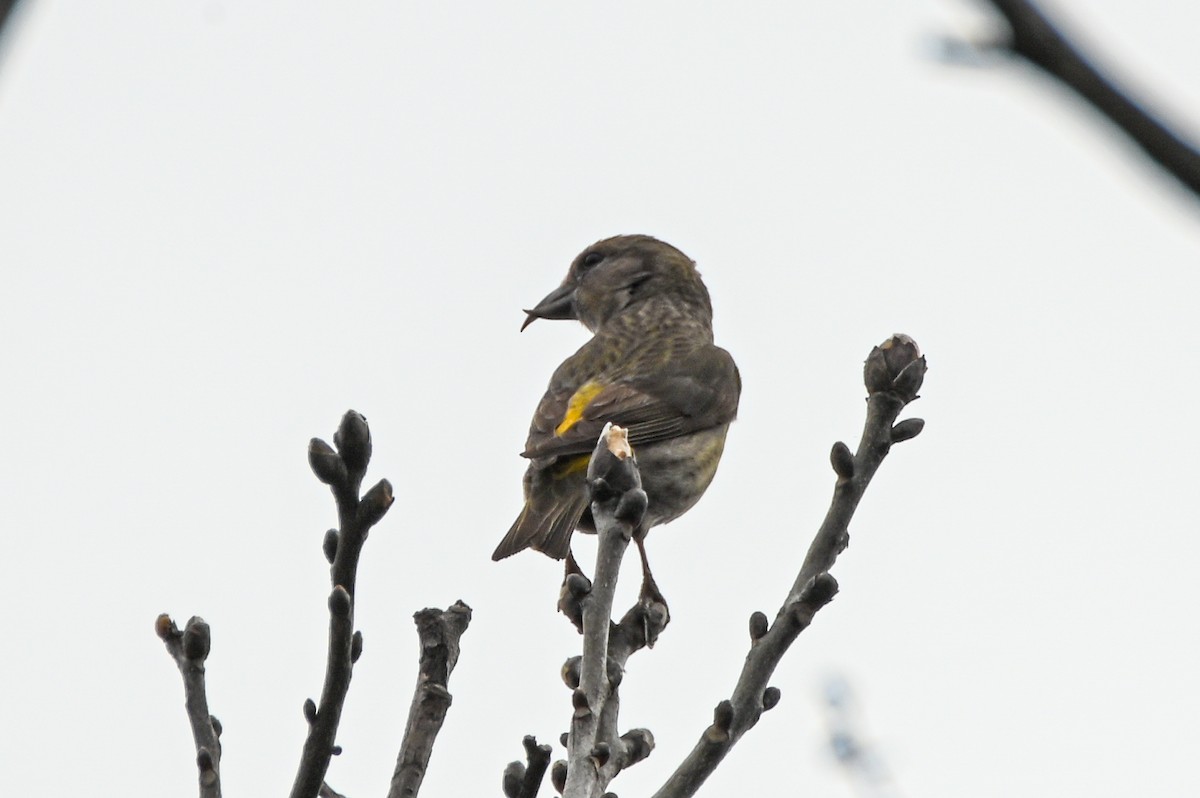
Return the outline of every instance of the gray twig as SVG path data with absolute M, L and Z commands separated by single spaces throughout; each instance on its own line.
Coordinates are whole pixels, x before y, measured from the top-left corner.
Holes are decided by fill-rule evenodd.
M 452 696 L 448 689 L 448 680 L 457 662 L 460 650 L 460 639 L 471 621 L 471 609 L 460 600 L 447 609 L 425 609 L 413 614 L 421 645 L 419 674 L 404 734 L 387 798 L 413 798 L 417 795 L 428 767 L 434 745 L 452 701 Z
M 221 723 L 209 713 L 205 684 L 205 662 L 211 646 L 211 633 L 208 624 L 200 617 L 192 617 L 181 632 L 170 616 L 164 613 L 157 617 L 155 631 L 164 642 L 168 652 L 175 661 L 183 679 L 186 711 L 192 731 L 196 752 L 200 798 L 220 798 L 221 792 L 219 769 L 221 754 L 220 735 Z
M 323 549 L 331 564 L 330 625 L 326 673 L 319 705 L 308 698 L 304 706 L 309 727 L 296 777 L 291 792 L 291 798 L 312 798 L 320 792 L 332 756 L 336 753 L 335 739 L 354 664 L 362 650 L 362 636 L 353 631 L 354 594 L 358 559 L 370 528 L 381 519 L 393 502 L 392 487 L 383 479 L 359 499 L 359 492 L 372 452 L 370 433 L 364 416 L 352 410 L 345 414 L 334 437 L 335 449 L 320 439 L 313 438 L 309 447 L 310 466 L 319 479 L 331 487 L 337 507 L 340 528 L 326 532 Z
M 518 761 L 511 762 L 504 771 L 502 783 L 503 791 L 506 798 L 536 798 L 542 782 L 551 761 L 552 751 L 551 746 L 538 744 L 536 737 L 527 734 L 523 740 L 526 757 L 525 764 Z
M 592 497 L 592 509 L 599 540 L 594 580 L 585 594 L 578 596 L 582 604 L 583 652 L 578 667 L 578 683 L 572 697 L 574 712 L 567 743 L 568 759 L 563 798 L 598 798 L 619 769 L 648 754 L 653 738 L 640 732 L 628 740 L 616 734 L 618 701 L 617 690 L 625 660 L 635 648 L 624 643 L 620 662 L 611 659 L 610 638 L 613 599 L 622 558 L 647 505 L 638 470 L 623 429 L 609 425 L 601 436 L 589 464 L 588 479 Z M 635 759 L 629 752 L 640 754 Z
M 750 616 L 752 644 L 731 698 L 716 705 L 713 723 L 704 731 L 694 749 L 655 794 L 655 798 L 682 798 L 693 795 L 746 731 L 755 725 L 763 713 L 778 704 L 780 692 L 767 683 L 788 648 L 838 590 L 837 582 L 828 572 L 849 542 L 848 525 L 864 491 L 893 443 L 917 436 L 921 424 L 893 425 L 902 409 L 916 398 L 927 367 L 913 339 L 898 334 L 873 350 L 866 362 L 863 375 L 869 393 L 866 422 L 858 450 L 852 455 L 841 441 L 834 445 L 830 460 L 837 477 L 831 506 L 808 551 L 792 588 L 771 625 L 761 612 Z

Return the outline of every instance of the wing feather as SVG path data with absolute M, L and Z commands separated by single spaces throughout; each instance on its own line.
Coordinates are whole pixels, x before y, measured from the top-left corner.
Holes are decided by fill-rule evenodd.
M 585 407 L 579 420 L 561 434 L 555 434 L 578 387 L 572 384 L 552 385 L 536 410 L 523 457 L 546 458 L 591 452 L 605 424 L 611 422 L 627 428 L 634 446 L 668 439 L 730 422 L 735 417 L 740 393 L 740 378 L 731 357 L 720 347 L 708 345 L 668 367 L 663 373 L 646 376 L 634 375 L 617 379 L 600 390 Z

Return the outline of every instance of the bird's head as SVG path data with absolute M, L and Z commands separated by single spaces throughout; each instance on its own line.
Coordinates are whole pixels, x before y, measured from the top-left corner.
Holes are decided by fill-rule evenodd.
M 697 308 L 711 320 L 711 302 L 694 262 L 673 246 L 647 235 L 623 235 L 602 240 L 586 249 L 575 258 L 563 283 L 528 311 L 522 330 L 536 319 L 577 319 L 594 332 L 611 320 L 628 310 L 654 298 L 667 296 Z

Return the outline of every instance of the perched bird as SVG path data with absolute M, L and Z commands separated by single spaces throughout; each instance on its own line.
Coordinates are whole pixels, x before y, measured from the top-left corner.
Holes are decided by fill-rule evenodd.
M 700 499 L 715 475 L 730 424 L 736 416 L 741 388 L 740 375 L 730 354 L 713 344 L 711 300 L 693 261 L 674 247 L 644 234 L 607 238 L 587 248 L 574 260 L 563 283 L 529 311 L 522 330 L 537 318 L 580 320 L 595 335 L 556 369 L 534 414 L 523 456 L 531 460 L 524 478 L 525 507 L 493 554 L 496 561 L 529 547 L 559 560 L 568 554 L 573 530 L 594 532 L 585 473 L 599 435 L 608 421 L 628 429 L 649 505 L 635 539 L 640 543 L 649 528 L 678 518 Z

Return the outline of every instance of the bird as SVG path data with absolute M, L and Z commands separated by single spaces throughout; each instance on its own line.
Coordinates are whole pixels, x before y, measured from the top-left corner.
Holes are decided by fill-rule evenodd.
M 522 456 L 530 460 L 523 481 L 525 505 L 492 556 L 497 561 L 529 548 L 559 560 L 569 555 L 573 531 L 595 533 L 585 472 L 598 438 L 608 422 L 627 428 L 649 504 L 635 535 L 647 577 L 649 573 L 642 542 L 649 529 L 676 519 L 697 503 L 714 478 L 731 422 L 736 418 L 742 382 L 732 355 L 714 344 L 711 299 L 694 262 L 676 247 L 648 235 L 618 235 L 590 245 L 574 259 L 562 284 L 526 312 L 522 331 L 537 319 L 580 321 L 594 336 L 555 370 L 534 413 Z

